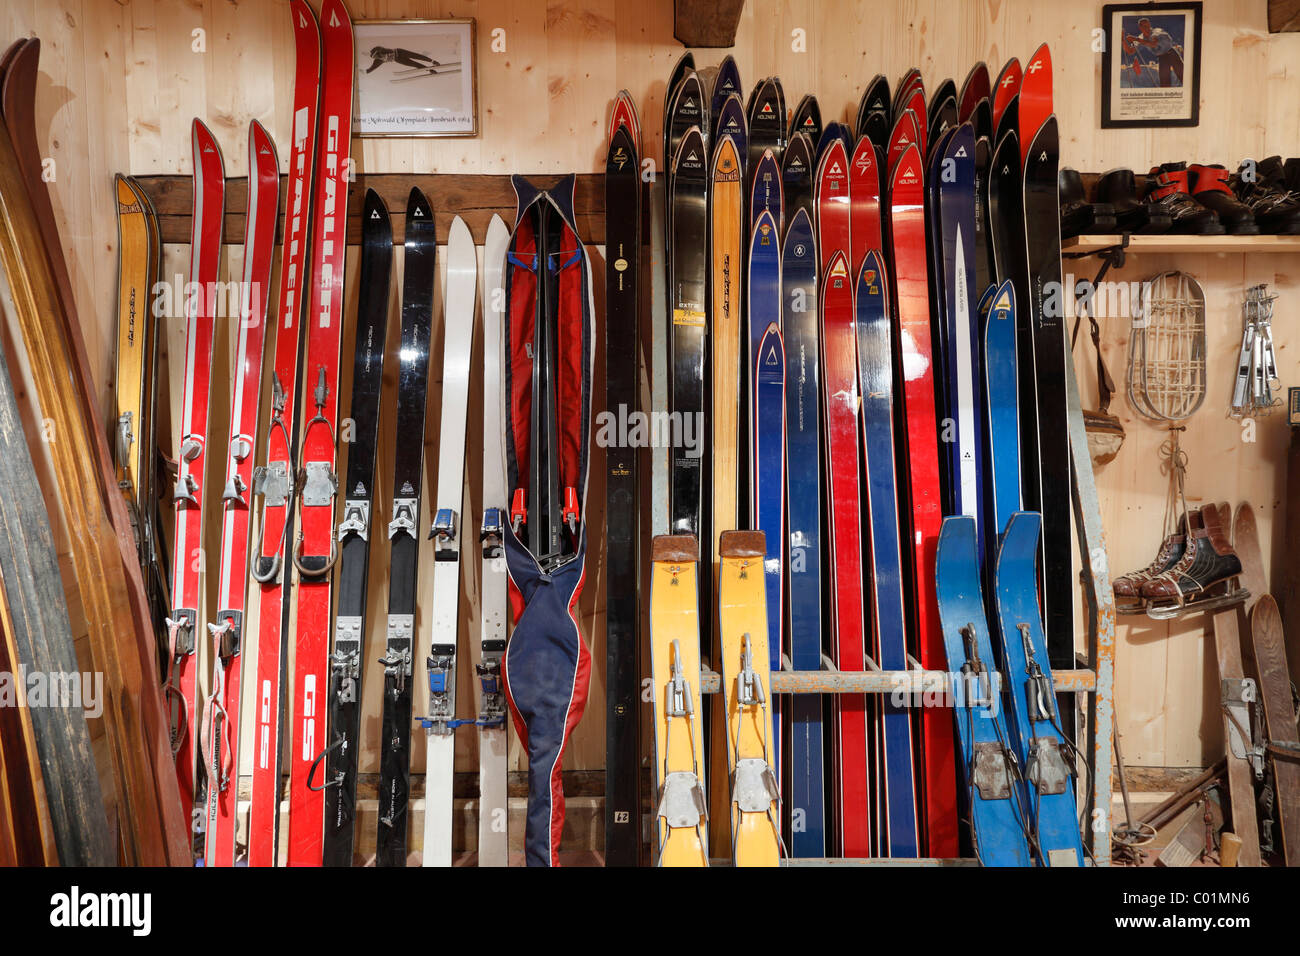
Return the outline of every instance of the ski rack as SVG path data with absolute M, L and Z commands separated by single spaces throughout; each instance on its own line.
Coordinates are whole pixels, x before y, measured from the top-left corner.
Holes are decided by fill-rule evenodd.
M 782 669 L 771 673 L 771 693 L 776 694 L 892 694 L 902 689 L 912 700 L 905 706 L 916 706 L 928 697 L 952 694 L 951 675 L 947 671 L 925 670 L 909 653 L 907 670 L 882 670 L 869 655 L 863 671 L 840 671 L 824 653 L 820 670 L 793 670 L 788 657 L 783 654 Z M 1097 739 L 1092 743 L 1088 764 L 1093 780 L 1111 779 L 1111 732 L 1110 728 L 1111 674 L 1113 670 L 1113 622 L 1110 642 L 1102 677 L 1092 668 L 1058 669 L 1052 673 L 1057 694 L 1089 694 L 1093 699 L 1091 726 Z M 894 865 L 923 866 L 980 865 L 974 858 L 945 859 L 941 858 L 897 859 L 891 858 L 783 858 L 782 866 Z M 1095 866 L 1110 866 L 1111 842 L 1107 831 L 1092 833 L 1091 853 Z M 1109 820 L 1109 785 L 1099 789 L 1094 786 L 1091 804 L 1084 808 L 1090 819 L 1100 809 Z M 721 693 L 721 676 L 703 663 L 701 669 L 701 693 L 716 694 Z M 1105 733 L 1099 731 L 1104 706 Z

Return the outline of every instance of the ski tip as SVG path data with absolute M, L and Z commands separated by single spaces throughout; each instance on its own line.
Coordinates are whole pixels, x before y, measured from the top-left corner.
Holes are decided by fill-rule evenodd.
M 771 235 L 776 229 L 776 220 L 769 208 L 763 208 L 754 221 L 754 236 L 752 241 L 756 244 L 760 242 L 764 245 L 768 244 Z
M 1010 552 L 1022 551 L 1032 553 L 1036 552 L 1041 529 L 1042 517 L 1038 511 L 1017 511 L 1011 515 L 1004 533 L 1002 548 Z
M 739 152 L 734 139 L 730 134 L 723 134 L 714 146 L 713 159 L 713 171 L 712 178 L 716 181 L 730 181 L 739 179 Z
M 858 295 L 860 299 L 864 299 L 884 295 L 884 281 L 887 277 L 883 256 L 879 249 L 871 249 L 865 254 L 859 272 L 857 282 Z
M 474 242 L 472 234 L 467 224 L 460 215 L 454 216 L 449 229 L 448 246 L 460 246 L 467 245 L 473 248 Z
M 655 536 L 652 542 L 652 562 L 681 563 L 695 563 L 699 561 L 699 545 L 695 536 L 688 534 L 662 535 Z
M 386 204 L 375 188 L 367 188 L 363 204 L 363 231 L 368 225 L 375 224 L 381 219 L 386 225 L 390 218 Z
M 745 530 L 731 530 L 721 532 L 719 539 L 719 555 L 724 558 L 766 558 L 766 543 L 765 534 L 761 531 Z
M 848 274 L 847 259 L 843 250 L 837 249 L 833 254 L 826 269 L 826 273 L 828 280 L 842 280 L 846 278 Z M 828 287 L 834 283 L 828 282 Z
M 811 240 L 813 232 L 812 221 L 807 209 L 801 205 L 796 210 L 787 228 L 786 235 L 786 246 L 788 247 L 792 240 L 807 242 Z
M 406 215 L 408 232 L 413 221 L 433 225 L 433 213 L 427 197 L 419 187 L 412 187 L 408 196 L 407 210 Z

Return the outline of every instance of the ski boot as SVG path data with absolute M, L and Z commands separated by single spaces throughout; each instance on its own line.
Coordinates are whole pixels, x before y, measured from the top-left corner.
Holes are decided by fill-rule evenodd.
M 1199 511 L 1189 513 L 1186 547 L 1182 557 L 1169 569 L 1144 583 L 1140 592 L 1146 604 L 1146 613 L 1151 619 L 1162 620 L 1177 618 L 1190 611 L 1209 610 L 1240 602 L 1248 595 L 1239 586 L 1236 579 L 1241 572 L 1241 561 L 1232 549 L 1224 532 L 1220 514 L 1215 505 L 1207 505 Z
M 1116 231 L 1117 225 L 1114 207 L 1106 203 L 1091 203 L 1087 201 L 1084 187 L 1078 171 L 1063 167 L 1058 174 L 1058 186 L 1061 209 L 1061 228 L 1062 238 L 1068 238 L 1084 234 L 1110 234 Z
M 1250 171 L 1245 164 L 1228 180 L 1234 193 L 1240 201 L 1250 208 L 1262 233 L 1295 235 L 1300 233 L 1300 195 L 1290 190 L 1286 183 L 1284 167 L 1280 156 L 1274 156 L 1261 161 Z
M 1232 235 L 1257 235 L 1260 231 L 1249 206 L 1239 201 L 1228 184 L 1228 171 L 1221 164 L 1206 165 L 1192 164 L 1188 171 L 1193 195 L 1197 202 L 1217 213 L 1226 233 Z
M 1189 193 L 1186 163 L 1164 163 L 1151 169 L 1147 182 L 1147 200 L 1159 206 L 1171 217 L 1171 233 L 1211 235 L 1224 234 L 1224 228 L 1215 212 L 1196 201 Z
M 1139 200 L 1134 173 L 1131 169 L 1114 169 L 1103 174 L 1097 185 L 1096 197 L 1099 202 L 1110 204 L 1114 210 L 1119 229 L 1124 232 L 1146 234 L 1169 232 L 1172 222 L 1166 210 L 1155 204 Z
M 1166 536 L 1155 558 L 1146 568 L 1130 572 L 1115 578 L 1112 582 L 1117 613 L 1122 614 L 1142 613 L 1145 609 L 1145 602 L 1141 594 L 1141 588 L 1145 583 L 1171 569 L 1184 554 L 1187 519 L 1183 518 L 1176 532 Z
M 1300 193 L 1300 158 L 1293 157 L 1286 160 L 1284 166 L 1285 176 L 1285 180 L 1287 188 L 1294 192 Z

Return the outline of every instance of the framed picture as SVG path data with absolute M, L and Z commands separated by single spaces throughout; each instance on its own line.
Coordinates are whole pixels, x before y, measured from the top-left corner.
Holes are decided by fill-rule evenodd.
M 1101 127 L 1108 128 L 1199 126 L 1199 108 L 1202 2 L 1162 2 L 1142 4 L 1105 4 L 1102 9 L 1105 44 L 1103 51 Z
M 472 137 L 477 135 L 476 33 L 474 19 L 447 19 L 443 20 L 366 20 L 354 24 L 357 92 L 352 128 L 362 137 Z

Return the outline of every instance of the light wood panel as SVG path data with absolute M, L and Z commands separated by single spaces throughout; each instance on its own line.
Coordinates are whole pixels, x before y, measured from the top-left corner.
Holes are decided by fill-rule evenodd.
M 115 235 L 110 190 L 112 173 L 189 173 L 189 119 L 201 115 L 219 137 L 230 176 L 245 174 L 245 130 L 252 117 L 267 123 L 287 162 L 293 54 L 286 0 L 193 0 L 9 0 L 0 11 L 0 42 L 34 32 L 45 42 L 37 106 L 39 133 L 58 166 L 53 193 L 107 421 L 111 405 Z M 865 82 L 878 71 L 895 80 L 910 64 L 919 64 L 930 88 L 949 75 L 960 81 L 975 58 L 985 58 L 994 72 L 1009 55 L 1028 56 L 1041 40 L 1052 43 L 1065 164 L 1093 172 L 1129 164 L 1140 172 L 1163 160 L 1221 161 L 1232 167 L 1241 157 L 1300 152 L 1300 36 L 1267 34 L 1267 0 L 1208 0 L 1204 8 L 1201 126 L 1193 129 L 1101 131 L 1098 56 L 1090 33 L 1100 22 L 1100 1 L 1050 5 L 1030 0 L 905 0 L 868 4 L 837 0 L 747 0 L 732 49 L 698 52 L 701 67 L 735 54 L 746 84 L 773 73 L 783 77 L 791 107 L 808 90 L 817 93 L 825 119 L 849 119 Z M 459 3 L 406 0 L 352 0 L 355 19 L 471 15 L 478 23 L 480 137 L 474 139 L 357 141 L 359 172 L 527 173 L 596 172 L 602 168 L 604 123 L 615 91 L 627 87 L 638 101 L 648 154 L 659 160 L 664 81 L 681 47 L 672 40 L 672 0 L 471 0 Z M 1250 498 L 1257 507 L 1265 552 L 1278 560 L 1283 434 L 1278 420 L 1261 422 L 1257 443 L 1243 444 L 1239 425 L 1225 417 L 1242 287 L 1265 279 L 1294 294 L 1300 262 L 1295 256 L 1143 256 L 1131 258 L 1124 279 L 1179 265 L 1197 275 L 1206 287 L 1212 329 L 1210 395 L 1183 442 L 1191 457 L 1190 491 L 1206 498 Z M 1154 765 L 1203 765 L 1220 747 L 1214 674 L 1198 624 L 1121 627 L 1118 670 L 1119 704 L 1129 761 Z M 1115 569 L 1145 565 L 1159 529 L 1164 485 L 1153 454 L 1163 435 L 1134 418 L 1126 400 L 1115 400 L 1131 436 L 1118 459 L 1098 474 Z M 594 545 L 592 572 L 583 602 L 583 624 L 597 660 L 591 701 L 565 766 L 594 769 L 603 762 L 603 545 Z M 467 515 L 479 509 L 478 377 L 472 386 Z M 1117 378 L 1122 376 L 1128 332 L 1121 321 L 1107 321 L 1104 346 Z M 1295 381 L 1295 333 L 1280 323 L 1277 333 L 1283 380 Z M 462 634 L 468 654 L 479 578 L 468 561 Z M 382 576 L 373 577 L 371 643 L 382 628 Z M 218 375 L 212 403 L 217 420 L 228 414 L 228 376 Z M 604 487 L 592 480 L 590 518 L 601 521 Z M 378 738 L 377 710 L 370 706 L 362 728 L 368 743 Z M 184 268 L 184 248 L 168 248 L 168 276 Z M 465 735 L 458 767 L 473 768 L 472 735 Z M 377 702 L 376 667 L 367 667 L 366 699 Z M 436 450 L 436 402 L 426 441 Z M 375 769 L 373 748 L 362 753 L 362 771 Z M 176 348 L 176 318 L 169 321 L 168 351 Z M 178 400 L 180 382 L 171 372 L 171 401 Z M 230 358 L 227 342 L 217 352 L 223 369 Z M 593 479 L 602 474 L 599 450 L 592 460 Z M 194 30 L 203 30 L 204 50 L 196 51 Z M 434 330 L 435 355 L 441 344 L 441 318 Z M 805 48 L 796 51 L 793 31 L 802 31 Z M 381 442 L 381 463 L 392 447 Z

